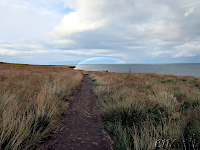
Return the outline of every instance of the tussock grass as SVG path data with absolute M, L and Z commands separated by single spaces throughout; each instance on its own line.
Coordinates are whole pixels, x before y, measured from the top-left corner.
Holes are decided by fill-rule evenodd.
M 128 79 L 119 84 L 111 85 L 115 82 L 128 75 L 121 73 L 107 73 L 107 74 L 100 72 L 87 72 L 91 78 L 93 78 L 97 85 L 102 83 L 110 86 L 96 86 L 95 90 L 98 100 L 98 105 L 102 119 L 106 129 L 110 134 L 114 142 L 115 149 L 123 150 L 128 149 L 135 149 L 137 150 L 144 149 L 196 149 L 200 148 L 200 87 L 200 78 L 185 76 L 162 75 L 146 73 L 146 74 L 132 73 Z
M 58 122 L 62 117 L 65 112 L 68 105 L 67 101 L 70 96 L 74 93 L 79 86 L 82 77 L 80 73 L 76 72 L 72 69 L 62 66 L 39 66 L 19 65 L 5 64 L 1 63 L 0 66 L 0 149 L 34 149 L 42 142 L 52 134 L 58 124 Z

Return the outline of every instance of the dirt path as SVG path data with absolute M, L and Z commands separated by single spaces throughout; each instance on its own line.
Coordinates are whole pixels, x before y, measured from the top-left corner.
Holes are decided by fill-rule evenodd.
M 97 101 L 95 95 L 93 91 L 93 87 L 92 83 L 89 78 L 83 76 L 83 79 L 82 84 L 80 88 L 77 92 L 75 96 L 69 101 L 69 106 L 67 110 L 67 112 L 61 125 L 55 134 L 56 135 L 52 138 L 39 149 L 41 150 L 112 150 L 111 141 L 107 133 L 104 131 L 97 108 L 96 103 Z

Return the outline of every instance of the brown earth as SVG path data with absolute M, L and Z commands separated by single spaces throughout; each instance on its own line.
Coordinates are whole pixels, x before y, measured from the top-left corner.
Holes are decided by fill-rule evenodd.
M 74 96 L 69 102 L 69 106 L 67 110 L 66 114 L 61 124 L 55 133 L 55 135 L 46 143 L 39 148 L 41 150 L 112 150 L 112 142 L 110 138 L 104 129 L 100 117 L 97 107 L 96 102 L 97 104 L 97 100 L 93 91 L 93 85 L 91 81 L 88 77 L 83 76 L 83 78 L 82 83 L 80 88 Z

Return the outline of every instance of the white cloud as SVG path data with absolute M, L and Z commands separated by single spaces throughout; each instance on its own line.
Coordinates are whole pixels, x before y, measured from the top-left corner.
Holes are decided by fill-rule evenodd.
M 28 0 L 30 1 L 22 0 L 1 0 L 0 5 L 0 37 L 1 40 L 17 41 L 20 38 L 36 38 L 40 37 L 45 34 L 58 24 L 64 13 L 59 11 L 65 10 L 64 9 L 66 8 L 60 8 L 59 4 L 60 5 L 63 3 L 62 0 L 58 0 L 57 3 L 57 7 L 52 0 L 49 1 L 45 0 L 41 1 L 37 0 Z
M 183 9 L 184 7 L 185 11 L 184 17 L 188 17 L 192 14 L 195 13 L 195 10 L 200 8 L 200 2 L 196 1 L 197 0 L 192 0 L 189 4 L 188 2 L 182 6 Z
M 153 58 L 160 57 L 165 55 L 170 56 L 173 58 L 177 58 L 192 57 L 200 56 L 200 42 L 196 42 L 198 41 L 195 42 L 187 43 L 180 45 L 172 47 L 170 50 L 156 49 L 153 50 L 152 53 L 151 52 Z
M 78 48 L 82 47 L 86 49 L 89 44 L 92 45 L 96 42 L 94 48 L 108 48 L 112 47 L 114 49 L 118 48 L 127 47 L 126 43 L 128 42 L 130 47 L 137 46 L 134 41 L 138 38 L 144 38 L 143 44 L 147 42 L 148 44 L 150 37 L 154 38 L 169 39 L 173 40 L 180 37 L 180 27 L 171 14 L 171 10 L 170 6 L 159 3 L 153 2 L 150 0 L 144 2 L 134 1 L 129 1 L 129 0 L 121 2 L 117 1 L 111 1 L 101 0 L 95 1 L 89 0 L 85 1 L 81 0 L 74 2 L 70 0 L 66 0 L 66 4 L 69 4 L 69 6 L 75 8 L 76 12 L 71 13 L 65 16 L 60 23 L 50 34 L 53 37 L 64 39 L 68 39 L 72 40 L 76 43 Z M 165 20 L 166 17 L 169 20 Z
M 53 32 L 51 33 L 50 34 L 54 36 L 68 36 L 75 33 L 79 33 L 85 31 L 90 31 L 94 30 L 103 25 L 103 22 L 99 21 L 91 21 L 89 20 L 87 21 L 81 16 L 76 12 L 71 12 L 71 13 L 65 16 L 64 17 L 58 26 L 54 28 Z
M 2 41 L 0 41 L 0 61 L 4 61 L 7 62 L 5 58 L 8 58 L 9 61 L 10 56 L 15 56 L 15 59 L 21 59 L 16 61 L 18 63 L 22 63 L 25 61 L 27 62 L 25 63 L 38 64 L 50 64 L 47 62 L 51 62 L 53 63 L 63 61 L 82 61 L 83 59 L 87 59 L 88 57 L 99 56 L 103 56 L 106 54 L 112 56 L 110 55 L 116 56 L 114 55 L 112 50 L 100 49 L 90 49 L 90 51 L 86 50 L 88 49 L 66 50 L 62 50 L 54 48 L 48 50 L 47 51 L 45 47 L 41 46 L 13 44 L 13 43 Z M 10 60 L 10 62 L 13 62 L 13 60 Z M 39 63 L 37 63 L 33 61 L 37 61 Z M 4 56 L 3 58 L 1 57 Z
M 186 43 L 182 45 L 178 46 L 175 47 L 175 51 L 173 55 L 174 58 L 183 57 L 189 57 L 200 56 L 200 42 L 193 42 L 189 43 Z
M 145 59 L 155 54 L 157 46 L 162 48 L 161 52 L 156 54 L 158 57 L 166 47 L 177 45 L 176 41 L 182 38 L 180 20 L 176 18 L 180 16 L 182 12 L 179 13 L 174 7 L 178 3 L 163 3 L 151 0 L 143 1 L 131 1 L 127 0 L 122 2 L 111 0 L 113 1 L 99 0 L 95 1 L 89 0 L 84 1 L 80 0 L 75 1 L 66 0 L 66 4 L 70 7 L 75 9 L 76 11 L 65 16 L 57 27 L 50 33 L 51 37 L 56 39 L 53 41 L 61 41 L 56 45 L 60 45 L 60 48 L 64 50 L 71 49 L 86 49 L 89 51 L 92 49 L 109 49 L 113 50 L 114 55 L 121 59 L 131 61 L 133 56 L 138 54 L 138 58 Z M 66 44 L 64 41 L 62 45 L 60 43 L 66 39 L 71 40 L 71 44 Z M 110 56 L 110 54 L 105 53 L 104 56 Z M 180 5 L 178 9 L 182 9 Z
M 8 50 L 0 49 L 0 55 L 14 55 L 19 54 L 19 52 L 15 50 Z
M 185 8 L 191 7 L 195 7 L 200 5 L 200 2 L 196 0 L 191 0 L 190 2 L 186 1 L 184 2 L 183 0 L 183 4 L 182 7 Z
M 178 58 L 199 56 L 199 44 L 193 44 L 200 39 L 200 29 L 199 31 L 200 22 L 199 18 L 200 12 L 199 8 L 200 4 L 197 0 L 192 0 L 189 2 L 186 0 L 179 0 L 175 1 L 171 0 L 166 1 L 154 0 L 143 0 L 139 1 L 129 0 L 120 1 L 112 0 L 60 0 L 56 3 L 55 1 L 40 0 L 32 0 L 28 1 L 22 0 L 17 1 L 11 0 L 9 1 L 3 0 L 0 3 L 0 19 L 4 24 L 0 24 L 0 41 L 0 47 L 4 48 L 4 53 L 2 50 L 1 55 L 5 55 L 9 53 L 17 56 L 24 56 L 24 62 L 27 59 L 44 62 L 49 61 L 47 57 L 53 61 L 76 60 L 86 59 L 91 57 L 102 56 L 109 56 L 116 57 L 124 61 L 133 62 L 145 62 L 153 60 L 162 61 L 162 58 Z M 12 38 L 19 39 L 11 43 L 6 43 L 5 41 Z M 73 9 L 73 12 L 62 12 L 69 8 Z M 65 6 L 60 4 L 65 1 Z M 63 9 L 60 13 L 58 8 Z M 20 53 L 15 53 L 15 51 L 20 51 Z M 21 53 L 23 51 L 26 56 Z M 37 53 L 33 54 L 34 50 Z M 39 53 L 43 51 L 45 53 Z
M 190 7 L 184 15 L 184 17 L 189 17 L 194 11 L 196 7 L 191 7 L 191 9 Z

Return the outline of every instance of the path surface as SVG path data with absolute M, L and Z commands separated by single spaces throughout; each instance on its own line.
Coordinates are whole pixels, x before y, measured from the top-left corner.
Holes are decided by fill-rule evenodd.
M 108 135 L 104 130 L 103 128 L 103 124 L 101 123 L 99 114 L 97 108 L 96 103 L 97 101 L 95 95 L 93 91 L 93 87 L 92 83 L 90 79 L 84 76 L 83 77 L 82 83 L 80 88 L 75 95 L 69 102 L 69 106 L 67 110 L 67 112 L 62 123 L 59 128 L 55 134 L 56 135 L 52 138 L 39 149 L 42 150 L 112 150 L 111 141 Z

